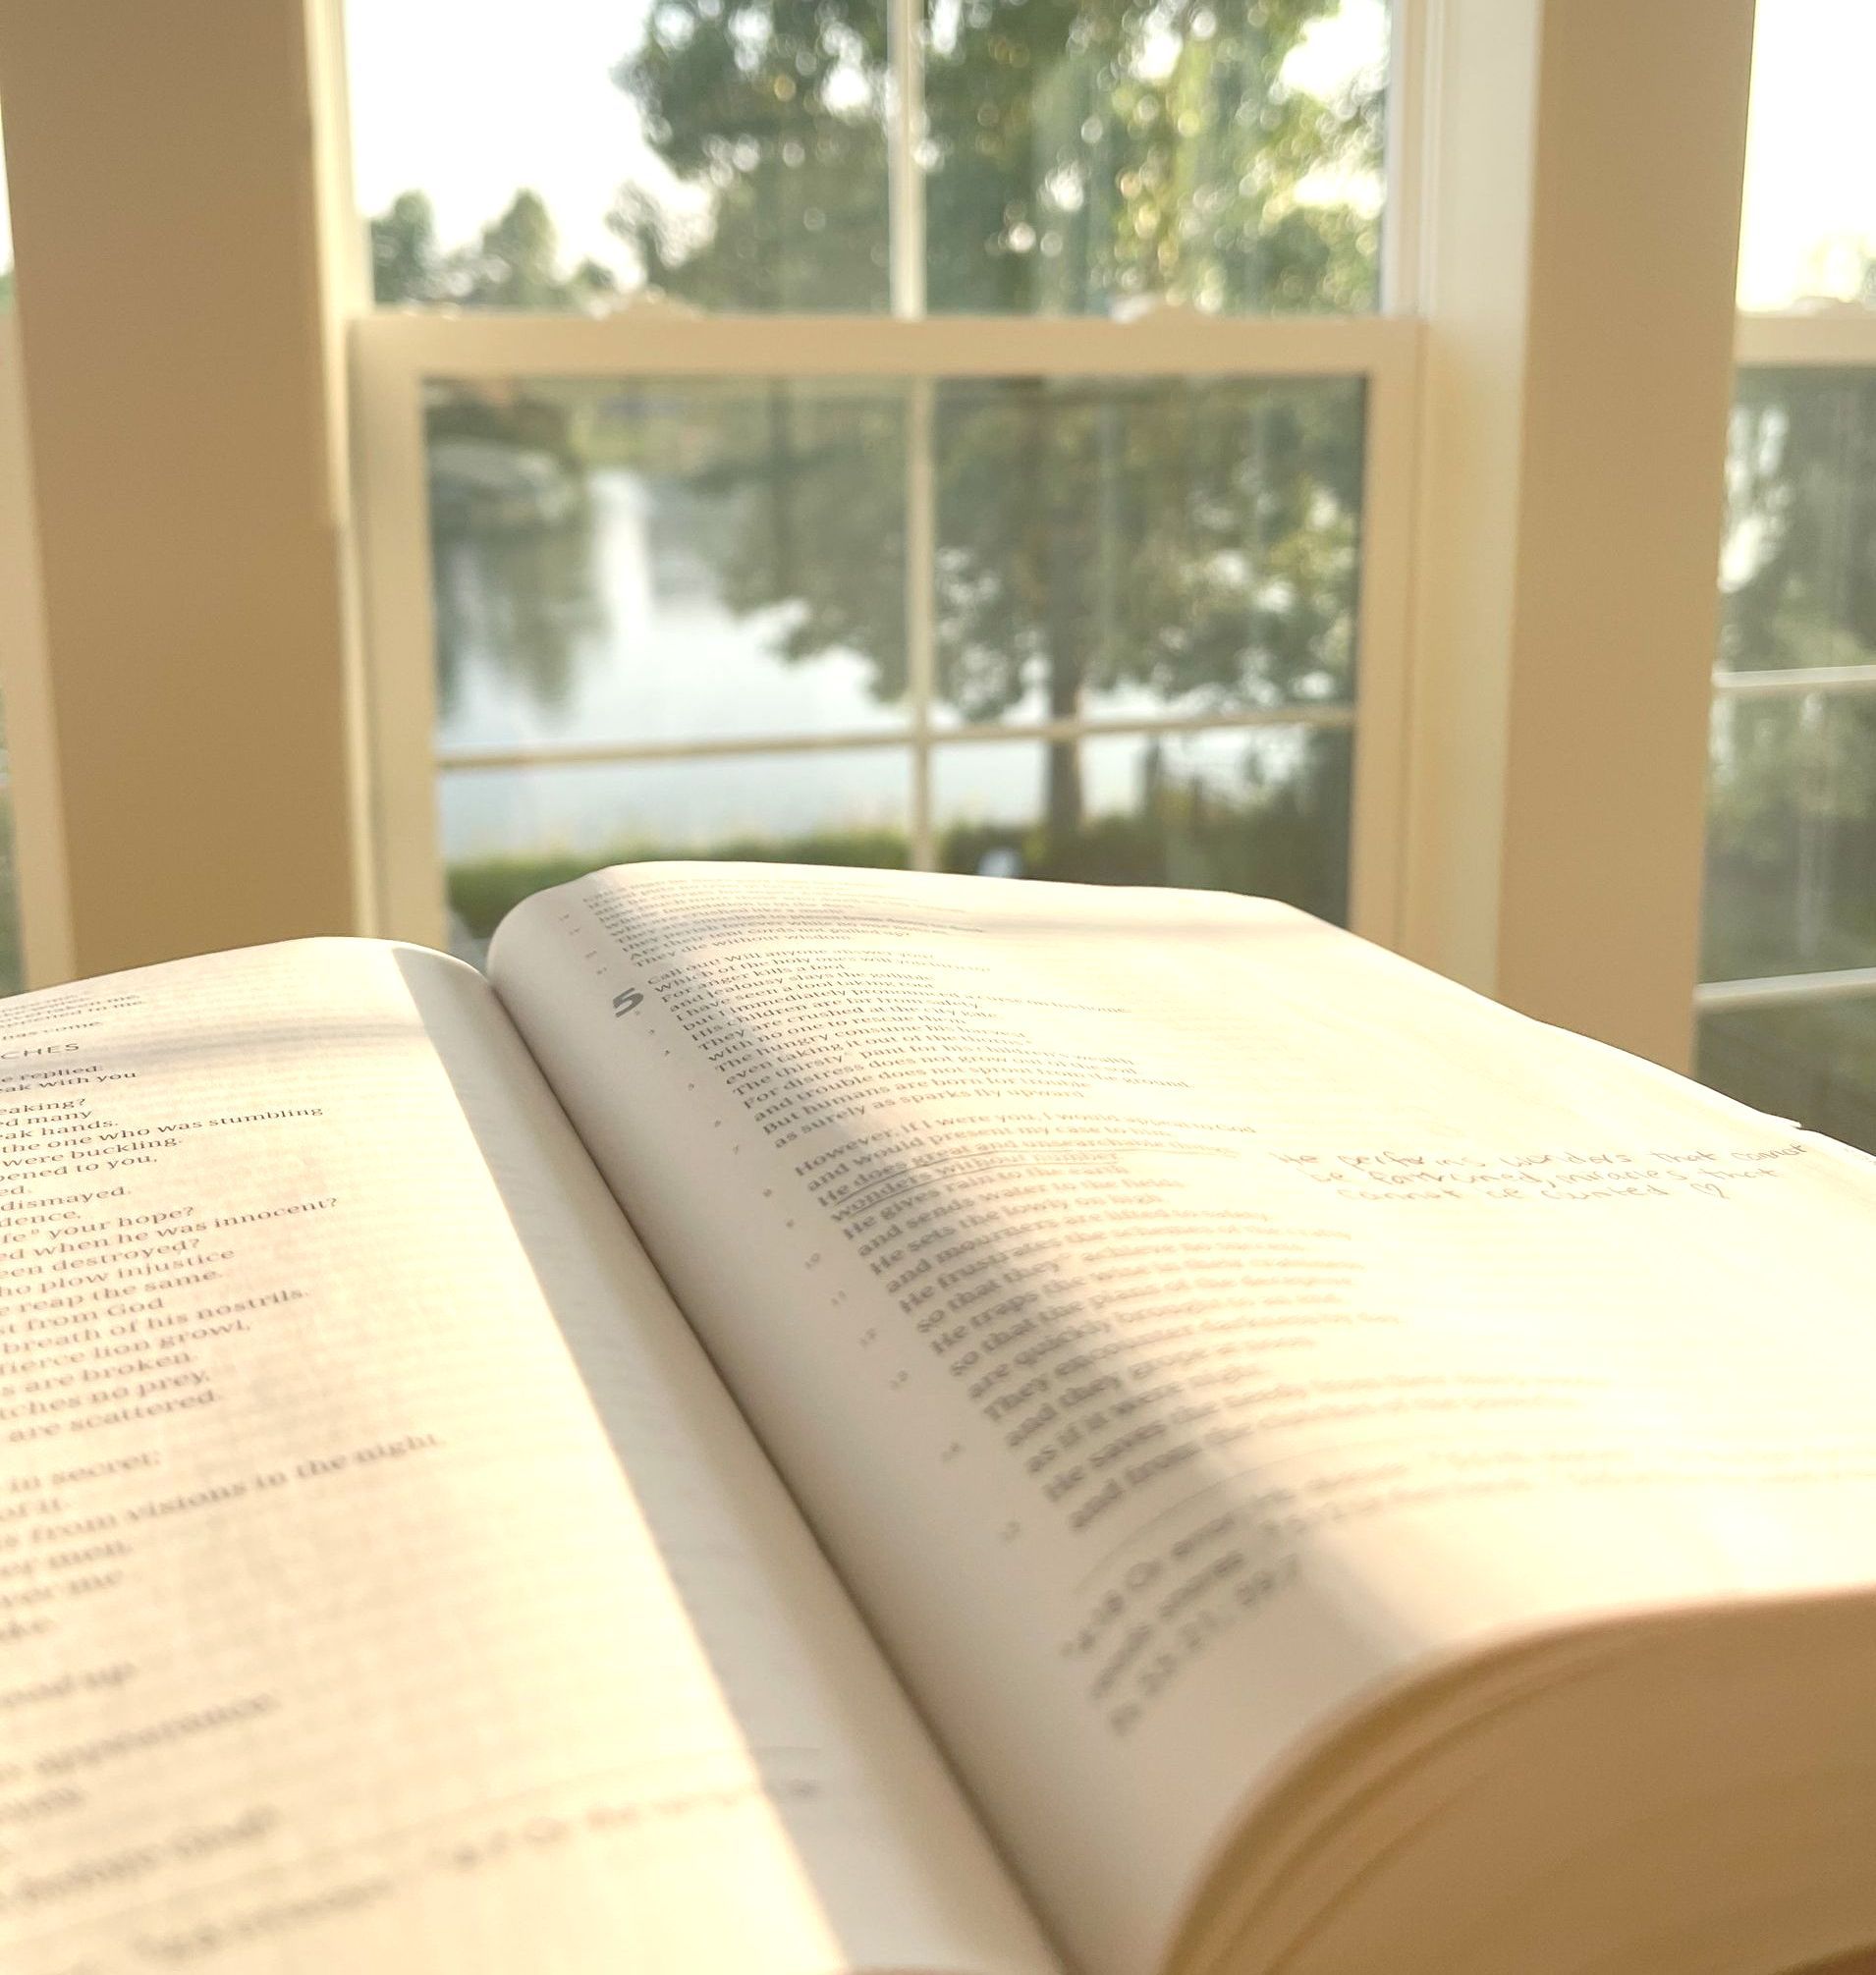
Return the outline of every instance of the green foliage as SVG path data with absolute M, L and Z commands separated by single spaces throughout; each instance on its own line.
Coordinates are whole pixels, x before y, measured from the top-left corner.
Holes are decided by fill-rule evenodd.
M 434 213 L 431 199 L 418 190 L 399 193 L 386 213 L 369 221 L 369 241 L 374 300 L 383 306 L 402 302 L 427 302 L 443 300 L 442 261 L 436 243 Z
M 1374 227 L 1345 203 L 1305 204 L 1303 184 L 1379 173 L 1379 93 L 1327 105 L 1287 84 L 1281 72 L 1310 24 L 1333 11 L 1332 0 L 1267 0 L 1221 16 L 1202 0 L 1157 6 L 1061 0 L 964 0 L 927 51 L 926 97 L 937 148 L 929 179 L 930 233 L 943 237 L 930 287 L 937 307 L 1107 312 L 1119 301 L 1147 296 L 1217 309 L 1359 309 L 1374 302 Z
M 1375 300 L 1376 223 L 1348 190 L 1379 180 L 1383 108 L 1378 86 L 1324 103 L 1287 82 L 1284 68 L 1310 26 L 1335 10 L 1335 0 L 1259 0 L 1222 17 L 1204 0 L 956 0 L 931 9 L 925 50 L 925 278 L 929 305 L 939 310 L 1101 312 L 1149 295 L 1208 308 L 1362 309 Z M 623 198 L 613 218 L 654 286 L 715 307 L 882 308 L 888 298 L 885 10 L 854 0 L 658 0 L 640 45 L 614 73 L 638 107 L 647 138 L 678 179 L 708 201 L 703 219 L 689 219 L 640 191 Z
M 1280 897 L 1333 920 L 1347 915 L 1347 832 L 1350 755 L 1345 737 L 1327 737 L 1316 769 L 1271 787 L 1224 791 L 1169 775 L 1150 775 L 1139 810 L 1093 817 L 1066 836 L 1038 824 L 965 823 L 941 834 L 940 868 L 1102 883 L 1191 886 Z M 486 940 L 509 908 L 534 893 L 606 865 L 670 859 L 777 862 L 905 868 L 910 860 L 907 839 L 895 830 L 825 831 L 790 838 L 741 837 L 700 848 L 633 840 L 596 853 L 549 852 L 459 860 L 447 872 L 451 908 L 474 938 Z
M 646 138 L 677 178 L 708 200 L 702 220 L 684 218 L 641 190 L 621 194 L 610 223 L 642 266 L 647 285 L 716 309 L 881 310 L 889 303 L 884 114 L 887 84 L 886 9 L 873 0 L 660 0 L 650 9 L 640 48 L 618 64 L 613 78 L 638 107 Z
M 880 868 L 906 868 L 909 850 L 904 835 L 886 829 L 822 832 L 789 839 L 735 838 L 701 849 L 635 840 L 597 853 L 540 852 L 458 860 L 446 872 L 449 905 L 474 938 L 486 940 L 511 907 L 537 892 L 613 864 L 654 861 L 761 861 Z
M 1732 670 L 1876 662 L 1876 381 L 1867 370 L 1746 370 L 1738 378 L 1729 466 L 1731 535 L 1749 537 L 1750 567 L 1728 594 L 1720 662 Z
M 1050 713 L 1071 713 L 1083 691 L 1142 686 L 1164 702 L 1198 694 L 1206 707 L 1276 706 L 1293 697 L 1340 696 L 1351 681 L 1361 448 L 1358 387 L 1338 384 L 1015 382 L 949 387 L 940 399 L 938 636 L 943 695 L 969 719 L 996 718 L 1037 682 L 1046 683 Z
M 1094 816 L 1069 828 L 1048 817 L 1024 828 L 983 823 L 954 827 L 942 837 L 939 860 L 943 869 L 969 873 L 991 867 L 1029 877 L 1076 882 L 1214 889 L 1280 898 L 1337 923 L 1347 919 L 1351 752 L 1343 735 L 1316 735 L 1301 769 L 1267 789 L 1248 780 L 1236 792 L 1150 769 L 1140 810 Z

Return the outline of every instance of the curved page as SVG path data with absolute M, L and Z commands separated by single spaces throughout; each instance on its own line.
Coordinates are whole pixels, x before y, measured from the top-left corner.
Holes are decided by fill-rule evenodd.
M 437 956 L 361 942 L 315 942 L 177 963 L 9 1002 L 0 1011 L 0 1217 L 7 1242 L 0 1350 L 0 1961 L 19 1975 L 132 1969 L 421 1971 L 1042 1969 L 1049 1959 L 824 1564 L 478 975 Z
M 1585 1618 L 1876 1581 L 1876 1439 L 1865 1398 L 1876 1369 L 1869 1263 L 1876 1168 L 1628 1057 L 1528 1021 L 1283 905 L 1231 898 L 864 872 L 659 866 L 623 868 L 529 900 L 497 937 L 495 982 L 637 1228 L 1058 1931 L 1089 1969 L 1135 1975 L 1162 1956 L 1208 1862 L 1283 1765 L 1408 1670 Z

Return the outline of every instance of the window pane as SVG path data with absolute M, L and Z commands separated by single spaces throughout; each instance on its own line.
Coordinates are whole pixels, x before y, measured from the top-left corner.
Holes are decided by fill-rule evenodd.
M 935 417 L 938 527 L 935 641 L 943 711 L 956 721 L 1210 712 L 1350 701 L 1353 691 L 1362 441 L 1360 380 L 1117 382 L 1103 379 L 976 381 L 940 387 Z
M 1743 370 L 1738 377 L 1729 452 L 1729 516 L 1723 578 L 1725 614 L 1720 662 L 1727 670 L 1876 664 L 1876 371 L 1791 368 Z
M 909 860 L 910 757 L 905 747 L 883 746 L 807 752 L 638 761 L 587 766 L 446 771 L 439 779 L 440 816 L 455 948 L 472 959 L 506 908 L 533 892 L 608 863 L 682 856 L 902 866 Z
M 813 11 L 755 0 L 543 0 L 466 7 L 453 0 L 357 0 L 347 18 L 357 205 L 370 219 L 377 300 L 521 308 L 582 308 L 647 286 L 725 309 L 882 309 L 888 302 L 885 1 Z
M 1757 0 L 1738 299 L 1744 308 L 1772 309 L 1825 300 L 1876 302 L 1876 120 L 1869 115 L 1869 78 L 1876 73 L 1876 11 L 1867 0 Z
M 1031 0 L 929 0 L 925 28 L 928 302 L 935 310 L 1102 312 L 1150 297 L 1212 310 L 1362 310 L 1376 305 L 1388 22 L 1384 0 L 1294 0 L 1253 8 L 1216 7 L 1211 0 L 1134 7 L 1044 7 Z
M 1346 921 L 1352 752 L 1349 732 L 1289 727 L 1136 737 L 1108 736 L 1057 742 L 978 741 L 941 745 L 934 754 L 933 796 L 940 864 L 950 870 L 1080 881 L 1222 889 L 1280 898 L 1338 922 Z
M 1768 699 L 1721 697 L 1714 712 L 1703 978 L 1721 980 L 1876 965 L 1876 694 L 1815 694 Z
M 943 383 L 933 390 L 934 586 L 924 599 L 908 597 L 908 391 L 902 384 L 653 381 L 437 387 L 427 405 L 444 846 L 456 893 L 465 862 L 496 856 L 737 853 L 745 839 L 774 839 L 777 856 L 830 857 L 917 862 L 908 832 L 908 756 L 903 748 L 579 766 L 469 765 L 473 754 L 545 745 L 711 748 L 731 740 L 911 738 L 909 609 L 929 605 L 937 732 L 1026 723 L 1352 707 L 1357 593 L 1361 382 L 1018 380 Z M 1290 728 L 941 749 L 935 855 L 948 822 L 1035 826 L 1024 868 L 1280 892 L 1340 917 L 1347 894 L 1348 735 Z
M 1812 1005 L 1707 1013 L 1699 1025 L 1697 1071 L 1703 1080 L 1752 1105 L 1876 1154 L 1876 996 Z
M 1876 692 L 1817 691 L 1763 697 L 1721 688 L 1713 712 L 1703 977 L 1714 981 L 1876 964 Z M 1724 674 L 1827 667 L 1876 671 L 1876 372 L 1848 370 L 1764 369 L 1741 373 L 1733 422 L 1720 668 Z
M 904 420 L 900 386 L 665 382 L 469 387 L 433 392 L 427 413 L 441 748 L 561 741 L 633 743 L 902 729 L 905 669 Z

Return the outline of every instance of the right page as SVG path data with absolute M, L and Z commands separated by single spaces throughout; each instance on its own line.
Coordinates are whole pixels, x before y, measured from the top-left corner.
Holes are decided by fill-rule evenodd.
M 1286 906 L 1226 897 L 859 872 L 651 865 L 609 872 L 528 901 L 497 936 L 492 977 L 609 1180 L 1061 1935 L 1090 1969 L 1136 1972 L 1162 1957 L 1197 1882 L 1246 1806 L 1330 1727 L 1408 1671 L 1584 1619 L 1876 1583 L 1875 1164 L 1596 1044 L 1539 1026 Z

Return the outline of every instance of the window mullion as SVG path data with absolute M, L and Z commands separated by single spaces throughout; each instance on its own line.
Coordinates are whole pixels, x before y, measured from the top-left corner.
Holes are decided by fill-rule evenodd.
M 1438 28 L 1433 18 L 1440 0 L 1391 0 L 1389 23 L 1390 42 L 1385 104 L 1385 153 L 1379 279 L 1379 306 L 1386 313 L 1411 316 L 1423 305 L 1426 284 L 1423 270 L 1425 192 L 1430 167 L 1427 155 L 1432 106 L 1429 100 L 1429 38 Z
M 917 379 L 908 385 L 906 470 L 906 614 L 908 701 L 913 731 L 910 798 L 910 863 L 916 869 L 935 869 L 936 852 L 931 800 L 931 736 L 936 665 L 934 621 L 936 529 L 933 443 L 934 386 L 929 380 Z
M 924 129 L 923 63 L 919 32 L 919 0 L 888 0 L 888 43 L 893 98 L 889 120 L 889 230 L 891 313 L 896 317 L 914 320 L 926 313 L 924 190 L 920 150 Z
M 913 868 L 931 869 L 936 861 L 931 799 L 931 725 L 935 665 L 935 472 L 932 455 L 933 385 L 915 377 L 907 383 L 905 497 L 905 603 L 907 696 L 912 730 L 910 800 L 910 860 Z M 898 320 L 919 320 L 926 312 L 924 182 L 920 152 L 925 124 L 919 0 L 887 0 L 889 48 L 894 97 L 889 125 L 889 223 L 891 313 Z

